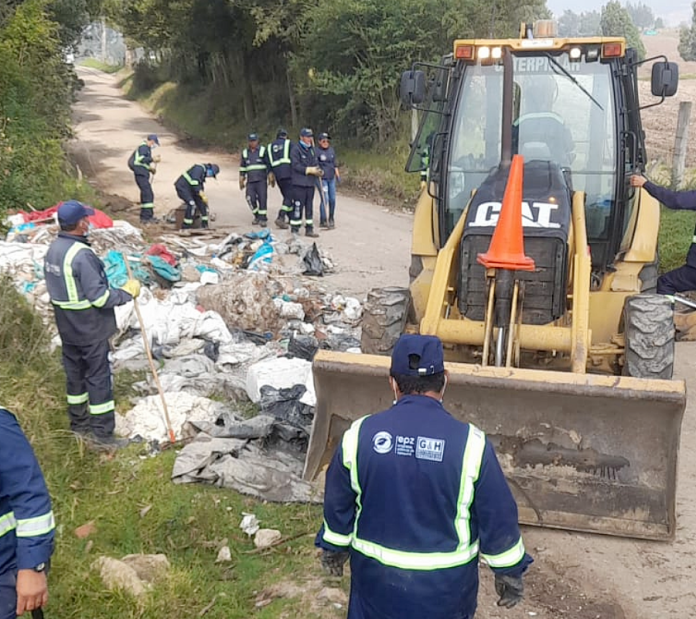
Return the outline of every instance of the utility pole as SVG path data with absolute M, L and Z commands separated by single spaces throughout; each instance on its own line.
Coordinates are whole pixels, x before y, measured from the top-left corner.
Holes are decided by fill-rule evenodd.
M 106 17 L 102 16 L 101 21 L 101 61 L 106 64 L 106 52 L 107 48 L 106 41 L 106 25 L 105 18 Z
M 671 189 L 678 190 L 682 183 L 685 168 L 688 140 L 689 127 L 692 105 L 692 101 L 680 101 L 672 164 L 672 168 Z

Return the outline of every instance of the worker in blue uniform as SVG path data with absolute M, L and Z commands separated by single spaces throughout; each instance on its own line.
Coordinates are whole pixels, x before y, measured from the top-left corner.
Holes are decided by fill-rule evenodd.
M 47 569 L 54 547 L 54 536 L 55 524 L 50 498 L 42 473 L 31 446 L 14 415 L 0 406 L 0 619 L 14 619 L 18 616 L 44 607 L 48 603 Z
M 313 137 L 313 131 L 309 128 L 303 128 L 300 132 L 300 140 L 292 146 L 290 154 L 291 159 L 293 194 L 293 209 L 290 222 L 292 234 L 299 234 L 299 230 L 302 224 L 303 214 L 305 225 L 305 235 L 309 237 L 319 237 L 314 231 L 313 212 L 314 189 L 317 183 L 317 178 L 321 178 L 323 173 L 320 167 L 314 146 Z
M 239 183 L 240 189 L 246 188 L 246 199 L 254 217 L 252 224 L 267 227 L 267 186 L 269 179 L 270 164 L 266 147 L 259 144 L 259 136 L 255 133 L 249 133 L 248 138 L 248 146 L 242 151 L 239 174 Z
M 74 200 L 62 203 L 57 212 L 60 232 L 47 251 L 44 264 L 45 279 L 62 345 L 62 360 L 66 375 L 68 412 L 71 430 L 88 438 L 97 446 L 110 448 L 122 446 L 128 442 L 114 438 L 115 420 L 111 370 L 109 360 L 109 339 L 117 330 L 114 307 L 131 302 L 141 292 L 138 280 L 128 280 L 122 289 L 110 288 L 103 264 L 92 249 L 87 238 L 89 227 L 88 217 L 95 211 Z
M 209 228 L 208 198 L 204 192 L 206 178 L 216 178 L 220 170 L 219 166 L 211 163 L 206 164 L 195 164 L 180 176 L 174 184 L 177 195 L 186 205 L 186 209 L 182 225 L 184 229 L 193 227 L 196 210 L 201 213 L 201 228 Z
M 340 182 L 340 171 L 338 165 L 334 148 L 330 144 L 331 137 L 325 132 L 319 134 L 317 152 L 318 162 L 323 174 L 321 182 L 324 198 L 320 206 L 320 226 L 323 228 L 333 229 L 335 225 L 336 191 L 337 182 Z M 328 204 L 328 215 L 324 206 Z
M 669 295 L 676 293 L 696 290 L 696 230 L 695 228 L 686 257 L 685 264 L 659 276 L 657 282 L 657 293 Z M 642 187 L 653 197 L 669 209 L 678 210 L 689 210 L 696 211 L 696 191 L 673 191 L 667 188 L 656 185 L 641 175 L 631 175 L 630 182 L 633 187 Z
M 350 557 L 352 581 L 347 619 L 473 619 L 477 604 L 479 556 L 493 569 L 499 606 L 512 607 L 523 599 L 523 574 L 533 560 L 525 551 L 519 529 L 517 507 L 490 442 L 479 428 L 453 419 L 442 404 L 448 378 L 444 367 L 442 342 L 434 336 L 404 335 L 396 343 L 392 357 L 389 384 L 395 396 L 395 404 L 386 411 L 356 420 L 345 433 L 326 474 L 324 521 L 315 542 L 322 550 L 322 567 L 332 575 L 342 576 L 344 562 Z
M 159 145 L 159 140 L 157 134 L 149 134 L 146 139 L 131 155 L 128 161 L 128 165 L 134 174 L 135 181 L 140 191 L 140 219 L 141 223 L 147 224 L 154 221 L 154 194 L 152 189 L 151 176 L 156 173 L 156 165 L 160 160 L 159 155 L 153 155 L 152 150 Z
M 271 168 L 271 174 L 274 178 L 280 190 L 282 197 L 282 204 L 277 218 L 275 221 L 276 226 L 281 229 L 287 229 L 293 208 L 292 189 L 292 171 L 290 155 L 291 146 L 291 142 L 285 129 L 280 129 L 277 133 L 276 139 L 268 145 L 268 155 Z

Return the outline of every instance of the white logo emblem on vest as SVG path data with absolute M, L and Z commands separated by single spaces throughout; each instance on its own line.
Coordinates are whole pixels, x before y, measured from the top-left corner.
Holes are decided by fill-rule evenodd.
M 373 447 L 374 451 L 380 454 L 385 454 L 390 452 L 392 448 L 393 442 L 392 435 L 388 432 L 384 431 L 380 431 L 374 435 L 373 440 Z

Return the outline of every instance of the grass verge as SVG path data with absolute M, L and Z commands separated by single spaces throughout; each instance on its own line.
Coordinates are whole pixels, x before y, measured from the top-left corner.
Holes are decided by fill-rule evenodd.
M 105 73 L 112 74 L 116 73 L 120 71 L 124 68 L 123 65 L 113 65 L 106 63 L 94 58 L 86 58 L 77 63 L 81 66 L 87 67 L 101 71 Z
M 317 601 L 317 593 L 324 584 L 313 549 L 313 536 L 322 518 L 318 506 L 264 504 L 228 490 L 198 485 L 173 485 L 170 476 L 176 453 L 170 450 L 151 458 L 135 445 L 113 457 L 93 454 L 69 433 L 64 402 L 64 380 L 58 352 L 49 353 L 47 334 L 40 319 L 6 278 L 0 281 L 0 402 L 16 413 L 38 456 L 51 493 L 58 525 L 54 558 L 49 583 L 51 600 L 46 615 L 66 619 L 148 619 L 198 617 L 213 602 L 204 616 L 208 619 L 245 619 L 253 615 L 260 619 L 340 617 L 345 611 Z M 99 556 L 119 557 L 138 552 L 166 554 L 172 566 L 168 576 L 138 601 L 124 593 L 108 591 L 90 565 Z M 289 541 L 268 552 L 256 553 L 253 543 L 238 527 L 243 512 L 255 512 L 263 527 L 279 529 Z M 297 586 L 281 598 L 267 594 L 257 606 L 259 595 L 286 580 Z M 117 377 L 117 407 L 129 394 L 128 385 L 134 376 Z M 93 520 L 96 530 L 88 539 L 77 539 L 74 529 Z M 215 564 L 218 548 L 227 542 L 232 556 L 232 562 Z

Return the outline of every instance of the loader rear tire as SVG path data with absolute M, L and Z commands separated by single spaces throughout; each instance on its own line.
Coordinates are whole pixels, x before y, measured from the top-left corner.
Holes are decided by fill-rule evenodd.
M 625 360 L 623 370 L 624 375 L 641 378 L 671 379 L 673 375 L 675 348 L 675 331 L 671 301 L 663 295 L 651 294 L 641 294 L 626 298 L 623 317 L 625 344 Z
M 363 313 L 361 341 L 361 351 L 366 354 L 390 355 L 396 342 L 405 330 L 411 298 L 409 289 L 400 287 L 388 287 L 379 289 L 373 289 L 368 294 Z

